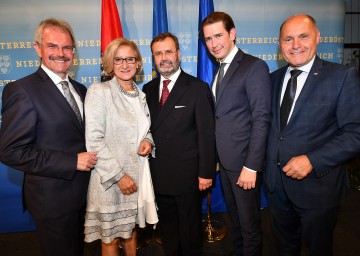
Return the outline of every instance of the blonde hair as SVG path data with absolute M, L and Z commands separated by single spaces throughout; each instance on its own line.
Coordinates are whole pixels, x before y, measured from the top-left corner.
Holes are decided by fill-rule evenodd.
M 75 36 L 74 35 L 72 28 L 69 23 L 63 20 L 52 18 L 51 18 L 41 21 L 35 32 L 35 39 L 34 37 L 35 43 L 42 44 L 42 37 L 44 29 L 48 28 L 49 27 L 54 27 L 58 28 L 64 32 L 69 34 L 71 38 L 73 48 L 76 48 Z
M 114 71 L 114 58 L 117 51 L 119 47 L 124 46 L 128 46 L 134 50 L 135 52 L 135 56 L 137 64 L 137 73 L 141 73 L 143 65 L 141 54 L 138 48 L 134 42 L 129 40 L 125 38 L 118 38 L 110 42 L 106 48 L 102 58 L 103 67 L 105 72 L 109 75 L 113 75 Z

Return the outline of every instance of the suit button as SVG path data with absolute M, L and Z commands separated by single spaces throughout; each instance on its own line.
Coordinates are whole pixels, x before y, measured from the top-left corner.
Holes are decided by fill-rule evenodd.
M 214 117 L 218 120 L 220 118 L 217 116 Z
M 283 137 L 280 137 L 279 140 L 282 141 L 283 139 Z

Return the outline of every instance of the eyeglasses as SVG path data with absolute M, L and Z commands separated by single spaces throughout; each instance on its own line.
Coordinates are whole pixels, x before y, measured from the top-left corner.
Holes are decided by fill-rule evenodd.
M 49 51 L 53 52 L 57 52 L 61 48 L 63 52 L 68 53 L 75 53 L 75 49 L 72 45 L 68 45 L 60 47 L 59 45 L 53 44 L 52 43 L 42 44 L 39 43 L 40 47 L 41 45 L 43 46 L 49 50 Z
M 115 57 L 113 61 L 114 63 L 115 64 L 120 65 L 124 62 L 122 61 L 126 61 L 127 64 L 134 64 L 136 61 L 136 57 L 129 57 L 125 58 Z
M 167 50 L 163 52 L 161 51 L 154 52 L 153 56 L 154 55 L 156 57 L 161 57 L 165 55 L 165 56 L 169 56 L 174 54 L 176 51 L 177 50 L 173 51 L 171 50 Z

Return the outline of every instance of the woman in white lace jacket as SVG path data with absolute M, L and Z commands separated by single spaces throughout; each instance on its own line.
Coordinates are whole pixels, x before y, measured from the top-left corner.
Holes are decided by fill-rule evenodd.
M 111 42 L 104 53 L 103 60 L 104 69 L 109 74 L 114 74 L 113 78 L 106 82 L 92 84 L 88 89 L 85 102 L 86 124 L 86 142 L 87 150 L 97 152 L 98 161 L 92 172 L 88 192 L 88 203 L 85 220 L 85 242 L 91 242 L 98 239 L 102 239 L 102 255 L 118 255 L 119 242 L 121 242 L 126 255 L 136 255 L 136 234 L 135 223 L 144 228 L 146 222 L 154 224 L 158 221 L 157 217 L 153 191 L 147 156 L 152 152 L 153 140 L 149 129 L 150 125 L 150 116 L 144 93 L 136 85 L 133 80 L 134 76 L 142 70 L 142 59 L 136 44 L 122 37 Z

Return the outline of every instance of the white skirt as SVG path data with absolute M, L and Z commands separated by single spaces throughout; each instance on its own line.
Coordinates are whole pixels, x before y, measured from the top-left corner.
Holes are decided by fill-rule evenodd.
M 139 156 L 139 163 L 140 171 L 139 175 L 138 198 L 138 212 L 136 220 L 136 224 L 137 224 L 142 228 L 146 227 L 146 223 L 151 224 L 156 224 L 158 221 L 157 209 L 155 201 L 155 197 L 153 187 L 150 171 L 148 158 Z

